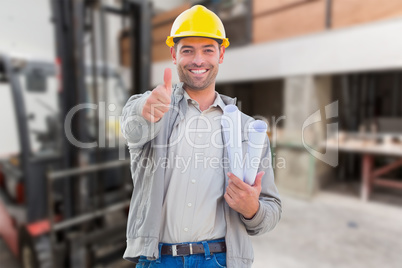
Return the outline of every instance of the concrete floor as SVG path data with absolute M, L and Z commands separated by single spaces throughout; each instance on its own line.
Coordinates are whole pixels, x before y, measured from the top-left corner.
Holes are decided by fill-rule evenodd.
M 402 206 L 392 206 L 387 204 L 372 202 L 364 203 L 355 197 L 347 197 L 337 194 L 322 192 L 313 199 L 309 201 L 283 196 L 283 212 L 281 221 L 277 227 L 270 233 L 252 238 L 255 254 L 255 260 L 253 268 L 286 268 L 321 267 L 364 268 L 378 267 L 397 268 L 401 267 L 402 259 Z M 0 238 L 0 267 L 15 268 L 20 267 L 18 262 L 12 257 L 10 252 L 5 246 L 4 242 Z M 127 267 L 127 263 L 122 261 L 116 267 L 121 265 Z
M 270 233 L 252 238 L 255 254 L 254 268 L 267 268 L 271 267 L 280 268 L 326 267 L 359 268 L 381 267 L 394 268 L 402 267 L 402 206 L 393 206 L 372 202 L 364 203 L 356 197 L 346 197 L 341 195 L 323 192 L 310 201 L 283 197 L 283 212 L 281 221 L 277 227 Z

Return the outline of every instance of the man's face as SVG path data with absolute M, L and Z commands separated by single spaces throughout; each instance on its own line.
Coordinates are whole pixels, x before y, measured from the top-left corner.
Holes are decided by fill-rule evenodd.
M 171 52 L 173 60 L 173 63 L 177 65 L 178 74 L 181 82 L 184 82 L 184 86 L 194 90 L 202 90 L 208 87 L 215 82 L 219 67 L 219 64 L 223 62 L 225 48 L 221 46 L 214 40 L 209 38 L 193 37 L 188 37 L 180 40 L 175 48 L 171 48 Z

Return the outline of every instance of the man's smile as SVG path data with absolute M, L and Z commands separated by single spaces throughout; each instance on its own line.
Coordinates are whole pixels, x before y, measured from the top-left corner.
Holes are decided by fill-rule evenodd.
M 209 69 L 189 69 L 189 71 L 193 74 L 201 76 L 202 75 L 209 71 Z

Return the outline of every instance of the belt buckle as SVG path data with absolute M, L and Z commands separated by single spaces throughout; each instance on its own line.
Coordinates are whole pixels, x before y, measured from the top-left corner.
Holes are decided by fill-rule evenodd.
M 172 256 L 174 257 L 178 256 L 177 253 L 177 245 L 172 245 Z
M 172 255 L 173 257 L 180 256 L 185 256 L 189 254 L 181 254 L 179 255 L 177 251 L 177 245 L 172 245 Z M 193 248 L 191 242 L 189 245 L 189 249 L 190 253 L 189 255 L 192 255 L 193 253 Z

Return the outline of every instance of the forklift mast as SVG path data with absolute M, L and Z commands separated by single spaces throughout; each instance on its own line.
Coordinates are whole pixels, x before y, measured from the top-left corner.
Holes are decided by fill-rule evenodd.
M 125 234 L 128 209 L 132 188 L 129 165 L 131 161 L 120 156 L 123 147 L 127 155 L 127 148 L 116 132 L 115 118 L 120 109 L 109 110 L 114 104 L 123 105 L 129 95 L 145 92 L 150 87 L 150 39 L 151 7 L 147 0 L 121 0 L 119 6 L 107 6 L 103 0 L 50 0 L 56 48 L 55 63 L 43 60 L 26 59 L 0 54 L 0 82 L 10 84 L 18 128 L 20 152 L 7 159 L 0 159 L 0 215 L 7 222 L 0 231 L 15 256 L 21 259 L 23 267 L 94 267 L 97 263 L 102 264 L 121 258 L 125 247 Z M 124 37 L 129 37 L 130 47 L 130 84 L 127 91 L 121 78 L 121 71 L 109 63 L 107 43 L 108 36 L 106 16 L 116 16 L 121 19 Z M 82 144 L 96 144 L 91 147 L 82 146 L 71 141 L 71 136 Z M 116 99 L 117 89 L 123 97 Z M 71 118 L 71 127 L 64 126 Z M 119 143 L 116 147 L 116 135 Z
M 91 0 L 51 0 L 53 19 L 55 32 L 56 56 L 56 63 L 59 69 L 60 89 L 59 97 L 61 108 L 61 118 L 64 119 L 73 107 L 86 102 L 87 89 L 84 83 L 86 60 L 84 48 L 84 36 L 89 33 L 91 40 L 91 59 L 95 96 L 94 102 L 106 101 L 106 94 L 97 94 L 101 91 L 96 82 L 97 72 L 96 65 L 99 61 L 107 65 L 107 55 L 108 49 L 105 41 L 108 39 L 105 18 L 107 14 L 121 17 L 122 25 L 128 24 L 130 30 L 131 58 L 131 85 L 130 94 L 140 93 L 148 90 L 150 82 L 150 7 L 148 1 L 136 0 L 121 0 L 121 8 L 102 5 L 103 1 Z M 95 157 L 95 160 L 90 160 L 89 151 L 73 146 L 66 138 L 63 143 L 62 168 L 81 167 L 87 165 L 91 161 L 98 162 L 100 157 Z M 86 119 L 85 112 L 78 112 L 72 121 L 72 133 L 77 140 L 84 142 L 90 142 Z M 76 205 L 73 198 L 63 198 L 64 216 L 68 218 L 73 216 Z M 71 180 L 65 180 L 63 189 L 65 197 L 72 197 L 74 189 Z M 100 12 L 101 30 L 97 31 L 94 16 L 95 9 Z M 99 46 L 95 42 L 97 32 L 101 32 L 101 41 Z M 101 52 L 101 59 L 97 59 L 97 51 Z M 99 125 L 94 128 L 99 129 Z

